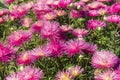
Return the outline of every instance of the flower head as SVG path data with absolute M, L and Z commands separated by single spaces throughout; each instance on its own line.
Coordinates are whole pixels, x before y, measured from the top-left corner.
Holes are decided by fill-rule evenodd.
M 72 77 L 69 72 L 65 71 L 60 71 L 62 72 L 58 72 L 55 77 L 55 80 L 71 80 L 72 78 Z
M 74 78 L 78 76 L 82 73 L 84 69 L 79 66 L 75 65 L 77 66 L 73 66 L 68 69 L 68 72 L 73 76 L 71 77 L 75 77 Z
M 92 66 L 96 68 L 111 68 L 115 66 L 118 60 L 118 57 L 116 55 L 109 51 L 101 50 L 103 51 L 98 51 L 93 55 L 92 60 Z
M 87 26 L 88 28 L 94 30 L 99 27 L 106 27 L 106 23 L 102 21 L 98 20 L 94 20 L 92 19 L 88 21 Z

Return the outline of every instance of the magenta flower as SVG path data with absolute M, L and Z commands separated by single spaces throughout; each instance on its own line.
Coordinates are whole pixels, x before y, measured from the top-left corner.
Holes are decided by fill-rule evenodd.
M 74 40 L 67 41 L 65 45 L 64 46 L 65 51 L 69 57 L 70 57 L 81 52 L 82 54 L 82 49 L 84 48 L 85 42 L 86 41 L 80 40 L 76 40 L 78 39 Z
M 92 62 L 92 66 L 96 68 L 111 68 L 115 66 L 117 64 L 118 58 L 116 55 L 109 51 L 101 50 L 103 51 L 97 51 L 94 55 L 93 53 Z
M 94 20 L 92 19 L 88 21 L 87 26 L 88 28 L 94 30 L 98 28 L 99 27 L 106 27 L 106 23 L 102 21 L 98 20 Z
M 9 4 L 15 1 L 16 0 L 5 0 L 5 3 L 8 4 Z
M 31 67 L 32 66 L 28 66 L 26 67 L 21 71 L 20 72 L 18 75 L 23 79 L 21 80 L 41 80 L 43 77 L 43 71 L 37 68 Z
M 112 23 L 120 23 L 120 16 L 118 15 L 111 15 L 107 17 L 104 17 L 105 20 Z
M 104 72 L 99 74 L 94 77 L 95 80 L 119 80 L 117 79 L 116 78 L 116 73 L 113 71 L 108 70 Z
M 98 10 L 89 10 L 88 15 L 92 17 L 99 16 Z
M 96 10 L 102 8 L 106 8 L 107 7 L 104 3 L 96 1 L 95 1 L 91 3 L 90 3 L 84 7 L 88 10 Z
M 38 21 L 34 23 L 31 28 L 30 28 L 32 32 L 36 32 L 40 33 L 42 26 L 43 28 L 44 22 L 42 21 Z
M 63 25 L 60 27 L 60 31 L 63 32 L 68 32 L 73 30 L 73 28 L 69 25 Z
M 79 14 L 80 14 L 79 11 L 75 10 L 71 10 L 70 13 L 69 17 L 70 16 L 72 18 L 79 18 L 80 17 Z
M 9 13 L 9 10 L 7 9 L 0 9 L 0 17 L 4 15 Z
M 24 42 L 30 40 L 31 36 L 32 38 L 32 33 L 29 31 L 17 30 L 19 31 L 15 31 L 10 34 L 7 39 L 9 45 L 14 46 L 19 46 Z
M 54 10 L 54 12 L 55 12 L 57 16 L 62 16 L 66 15 L 66 12 L 63 10 Z
M 0 43 L 0 62 L 8 62 L 12 59 L 14 58 L 15 54 L 16 53 L 18 49 L 16 48 L 14 48 L 8 45 L 4 46 L 4 45 Z
M 84 69 L 79 66 L 75 65 L 77 66 L 73 66 L 71 67 L 67 70 L 72 76 L 74 78 L 80 75 L 84 70 Z
M 34 59 L 38 60 L 37 59 L 44 57 L 50 56 L 51 50 L 45 46 L 40 46 L 38 47 L 37 47 L 32 50 L 31 49 L 31 53 L 30 56 L 31 54 L 34 58 Z
M 25 52 L 21 52 L 18 56 L 16 60 L 17 62 L 17 64 L 21 64 L 26 65 L 31 63 L 35 61 L 36 59 L 36 57 L 31 54 L 31 51 L 23 51 Z
M 59 7 L 63 8 L 67 8 L 69 4 L 70 5 L 73 1 L 74 0 L 59 0 L 59 4 L 58 2 Z
M 46 45 L 46 49 L 49 48 L 47 49 L 51 50 L 50 56 L 55 57 L 53 58 L 58 57 L 59 57 L 63 55 L 63 50 L 64 52 L 63 47 L 64 41 L 58 40 L 60 41 L 56 40 L 52 40 L 49 44 Z
M 52 20 L 56 18 L 57 17 L 56 13 L 52 12 L 48 12 L 50 13 L 47 13 L 43 15 L 40 15 L 43 17 L 39 18 L 38 16 L 39 20 L 43 19 L 41 20 Z
M 44 38 L 50 38 L 48 39 L 53 38 L 57 38 L 59 35 L 59 23 L 57 22 L 52 22 L 46 21 L 45 20 L 44 25 L 41 29 L 40 35 Z
M 21 20 L 21 22 L 22 26 L 27 27 L 29 27 L 32 22 L 32 19 L 28 17 L 25 17 L 25 18 Z
M 89 33 L 88 32 L 88 31 L 84 29 L 82 29 L 76 28 L 78 29 L 74 29 L 72 33 L 74 34 L 72 35 L 74 35 L 81 38 Z
M 117 2 L 115 3 L 110 7 L 108 12 L 111 14 L 115 14 L 120 12 L 120 2 Z
M 36 4 L 34 6 L 34 12 L 37 14 L 50 12 L 51 11 L 50 7 L 46 4 L 46 0 L 38 0 Z
M 40 71 L 40 69 L 29 66 L 26 67 L 20 71 L 17 72 L 7 76 L 5 79 L 6 80 L 41 80 L 43 77 L 43 73 L 41 69 Z
M 72 77 L 69 72 L 65 71 L 60 71 L 62 72 L 58 72 L 56 75 L 54 80 L 72 80 Z

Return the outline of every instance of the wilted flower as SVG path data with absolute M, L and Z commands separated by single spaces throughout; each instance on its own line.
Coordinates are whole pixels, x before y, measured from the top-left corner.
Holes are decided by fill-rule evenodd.
M 106 23 L 102 21 L 98 20 L 94 20 L 92 19 L 88 21 L 87 26 L 88 28 L 94 30 L 98 28 L 99 27 L 106 27 Z
M 60 71 L 62 72 L 58 72 L 55 77 L 55 80 L 72 80 L 72 77 L 69 72 L 65 71 Z
M 67 71 L 70 73 L 73 78 L 74 78 L 80 75 L 84 70 L 84 69 L 77 65 L 75 66 L 70 67 Z
M 118 57 L 116 55 L 109 51 L 101 50 L 103 51 L 97 51 L 94 55 L 93 53 L 92 62 L 92 66 L 96 68 L 111 68 L 115 66 L 118 60 Z

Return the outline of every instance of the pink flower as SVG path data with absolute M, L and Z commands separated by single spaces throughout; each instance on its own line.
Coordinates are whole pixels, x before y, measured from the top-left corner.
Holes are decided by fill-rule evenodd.
M 71 10 L 70 13 L 70 17 L 73 18 L 79 18 L 79 11 L 75 10 Z
M 0 17 L 4 15 L 9 13 L 9 10 L 7 9 L 0 9 Z
M 22 26 L 27 27 L 29 27 L 32 21 L 32 19 L 28 17 L 25 17 L 25 18 L 21 20 L 21 22 Z
M 59 0 L 59 4 L 58 2 L 59 7 L 63 8 L 67 8 L 69 4 L 70 5 L 73 1 L 74 0 Z
M 10 34 L 7 39 L 8 44 L 12 46 L 19 46 L 24 42 L 30 40 L 31 36 L 32 38 L 32 33 L 29 31 L 17 30 L 19 31 L 15 31 Z
M 53 58 L 59 57 L 63 55 L 63 50 L 64 52 L 63 47 L 64 41 L 58 40 L 60 41 L 56 40 L 52 40 L 49 44 L 46 45 L 46 49 L 52 50 L 51 51 L 50 56 L 55 57 Z
M 51 8 L 46 4 L 46 0 L 38 0 L 36 4 L 34 6 L 34 12 L 37 14 L 50 12 L 51 10 Z
M 120 2 L 117 2 L 113 4 L 109 9 L 109 13 L 111 14 L 115 14 L 120 12 Z
M 60 31 L 63 32 L 68 32 L 73 30 L 73 28 L 69 25 L 63 25 L 60 27 Z
M 112 23 L 119 23 L 120 21 L 120 16 L 118 15 L 111 15 L 107 17 L 104 17 L 105 20 Z
M 60 71 L 62 72 L 58 72 L 56 75 L 54 80 L 72 80 L 72 77 L 69 72 L 65 71 Z
M 54 38 L 58 38 L 59 34 L 59 26 L 60 26 L 58 22 L 55 22 L 45 21 L 43 27 L 41 29 L 40 35 L 44 38 L 50 38 L 48 39 Z
M 78 39 L 74 40 L 67 41 L 65 45 L 64 44 L 64 48 L 68 56 L 70 57 L 81 52 L 82 54 L 82 50 L 85 44 L 85 41 L 81 40 L 76 40 Z
M 42 21 L 38 21 L 34 23 L 31 28 L 30 28 L 32 32 L 36 32 L 40 33 L 42 26 L 43 28 L 44 22 Z
M 88 28 L 94 30 L 98 28 L 99 27 L 106 27 L 106 23 L 102 21 L 98 20 L 94 20 L 92 19 L 88 21 L 87 26 Z
M 4 45 L 0 43 L 0 61 L 3 62 L 8 62 L 12 59 L 14 58 L 15 54 L 16 53 L 18 49 L 16 48 L 14 48 L 8 45 L 4 46 Z
M 5 80 L 41 80 L 43 77 L 43 73 L 41 69 L 40 71 L 40 69 L 29 66 L 26 67 L 22 70 L 12 74 L 6 77 Z
M 17 60 L 16 60 L 18 64 L 21 64 L 26 65 L 31 63 L 35 61 L 36 60 L 36 56 L 35 58 L 32 54 L 31 56 L 31 51 L 26 51 L 22 52 L 18 55 Z
M 115 54 L 109 51 L 101 50 L 103 51 L 97 51 L 94 55 L 93 53 L 92 62 L 92 66 L 96 68 L 111 68 L 115 66 L 117 64 L 118 58 Z
M 43 71 L 37 68 L 31 67 L 32 66 L 28 66 L 26 67 L 21 71 L 20 71 L 18 75 L 23 79 L 21 80 L 39 80 L 43 78 Z
M 8 4 L 9 4 L 15 1 L 16 0 L 5 0 L 5 3 Z
M 57 16 L 62 16 L 66 15 L 66 12 L 63 10 L 54 10 L 54 12 L 55 12 Z
M 81 38 L 89 33 L 88 32 L 88 31 L 84 29 L 82 29 L 76 28 L 78 29 L 74 29 L 72 33 L 74 34 L 72 35 L 74 35 Z
M 116 73 L 113 71 L 108 70 L 104 72 L 99 74 L 100 75 L 97 75 L 93 78 L 96 80 L 119 80 L 117 79 L 116 78 Z
M 71 67 L 67 70 L 72 76 L 74 78 L 80 75 L 84 70 L 84 69 L 79 66 L 75 65 L 77 66 L 73 66 Z

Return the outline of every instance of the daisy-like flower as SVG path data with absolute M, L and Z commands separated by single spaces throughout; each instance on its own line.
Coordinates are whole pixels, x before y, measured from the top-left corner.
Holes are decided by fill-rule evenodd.
M 10 61 L 13 57 L 14 59 L 14 56 L 18 49 L 16 48 L 14 48 L 8 45 L 4 46 L 1 42 L 0 45 L 0 62 L 6 62 Z
M 67 41 L 65 45 L 64 46 L 65 51 L 68 56 L 70 57 L 74 55 L 80 53 L 78 52 L 82 52 L 82 50 L 85 44 L 85 41 L 81 40 L 76 40 L 78 39 L 74 40 Z
M 57 17 L 56 13 L 52 12 L 48 12 L 50 13 L 47 13 L 43 15 L 41 16 L 43 16 L 43 20 L 52 20 L 56 18 Z
M 50 7 L 46 4 L 46 0 L 37 0 L 37 2 L 34 6 L 34 12 L 37 14 L 50 12 L 51 11 Z
M 18 75 L 23 79 L 21 80 L 39 80 L 43 78 L 43 71 L 37 68 L 31 67 L 32 66 L 28 66 L 26 67 L 21 71 L 20 72 Z
M 110 68 L 114 67 L 117 63 L 118 61 L 118 57 L 113 53 L 109 51 L 101 50 L 103 51 L 97 51 L 94 55 L 93 53 L 92 62 L 92 66 L 96 68 Z
M 87 26 L 88 28 L 94 30 L 98 28 L 99 27 L 106 27 L 106 23 L 102 21 L 98 20 L 94 20 L 92 19 L 88 21 Z
M 60 27 L 60 31 L 63 32 L 68 32 L 73 30 L 73 28 L 69 25 L 63 25 Z
M 21 20 L 21 22 L 22 26 L 29 27 L 32 21 L 32 19 L 28 17 L 25 17 L 25 18 Z
M 22 69 L 22 70 L 7 76 L 5 79 L 6 80 L 41 80 L 43 78 L 43 74 L 42 70 L 39 69 L 34 67 L 28 66 L 26 66 L 26 67 Z
M 72 80 L 72 77 L 68 71 L 60 71 L 62 72 L 58 72 L 56 75 L 54 80 Z
M 73 1 L 74 0 L 59 0 L 59 4 L 58 2 L 59 7 L 63 8 L 67 8 L 69 4 L 70 5 Z
M 108 70 L 104 72 L 99 74 L 94 77 L 95 80 L 119 80 L 117 79 L 116 78 L 116 73 L 113 71 Z
M 95 1 L 91 3 L 90 3 L 84 7 L 88 10 L 96 10 L 102 8 L 106 8 L 107 7 L 104 3 L 96 1 Z
M 41 29 L 40 35 L 44 38 L 57 38 L 59 35 L 59 24 L 60 23 L 56 22 L 45 21 L 43 27 Z
M 5 3 L 8 4 L 9 4 L 15 1 L 16 0 L 5 0 Z
M 42 57 L 46 57 L 50 55 L 51 51 L 50 49 L 45 46 L 41 46 L 37 47 L 32 50 L 31 51 L 31 55 L 34 56 L 35 59 L 38 59 Z
M 35 22 L 34 25 L 33 23 L 31 28 L 30 28 L 32 32 L 36 32 L 40 33 L 41 29 L 43 26 L 44 22 L 42 21 L 39 21 Z
M 13 74 L 7 76 L 4 80 L 22 80 L 22 79 L 17 73 L 13 73 Z
M 120 12 L 120 2 L 117 2 L 115 3 L 110 7 L 108 12 L 111 14 L 115 14 Z
M 78 29 L 74 29 L 72 33 L 76 36 L 78 37 L 82 37 L 88 34 L 88 31 L 84 29 L 80 29 L 76 28 Z
M 26 52 L 21 52 L 18 56 L 16 60 L 17 62 L 17 64 L 21 64 L 26 65 L 31 63 L 35 61 L 36 59 L 36 57 L 32 55 L 31 56 L 31 51 L 24 51 Z
M 59 57 L 63 55 L 63 50 L 64 52 L 63 47 L 64 41 L 58 40 L 60 41 L 56 40 L 52 40 L 49 44 L 46 45 L 46 49 L 49 48 L 47 49 L 51 50 L 50 56 L 55 57 Z
M 7 9 L 0 9 L 0 17 L 4 15 L 9 13 L 9 10 Z
M 31 36 L 32 38 L 32 33 L 29 31 L 17 30 L 19 31 L 15 31 L 10 34 L 7 39 L 9 45 L 14 46 L 19 46 L 24 42 L 30 40 Z
M 54 10 L 54 12 L 55 12 L 57 16 L 62 16 L 66 15 L 66 12 L 63 10 Z
M 79 18 L 80 16 L 78 15 L 80 15 L 79 11 L 75 10 L 71 10 L 70 13 L 69 17 L 70 16 L 72 18 Z
M 74 78 L 80 75 L 84 70 L 84 69 L 77 65 L 75 66 L 73 66 L 68 69 L 68 71 L 72 76 Z
M 118 15 L 111 15 L 103 18 L 108 22 L 115 23 L 120 23 L 120 16 Z

